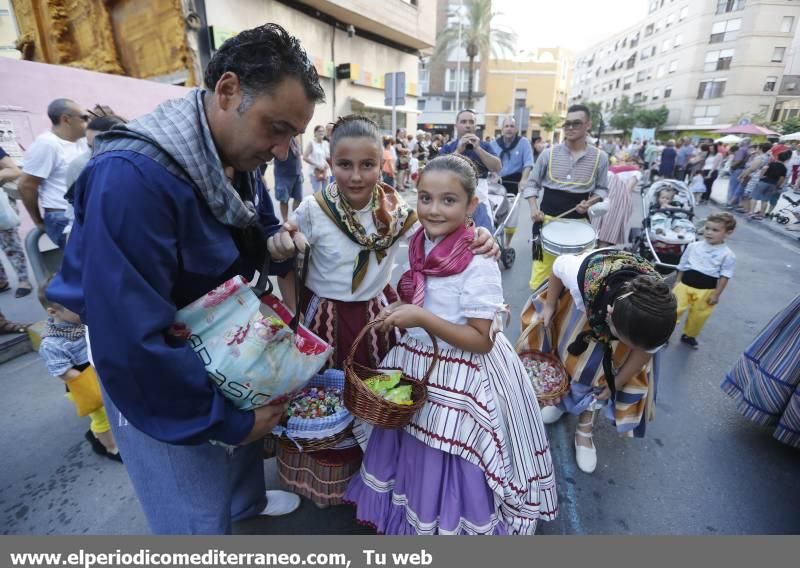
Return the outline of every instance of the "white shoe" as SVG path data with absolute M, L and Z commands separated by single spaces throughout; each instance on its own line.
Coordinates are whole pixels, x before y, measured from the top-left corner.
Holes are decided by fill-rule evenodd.
M 555 406 L 548 406 L 541 408 L 540 412 L 544 424 L 551 424 L 557 422 L 561 418 L 564 413 L 564 411 Z
M 596 449 L 593 443 L 591 449 L 580 445 L 575 440 L 576 460 L 577 464 L 580 470 L 591 475 L 596 468 L 597 462 L 597 456 Z M 592 433 L 587 433 L 576 429 L 576 436 L 587 438 L 592 438 Z
M 293 512 L 300 506 L 301 500 L 299 496 L 290 492 L 279 490 L 266 490 L 267 505 L 260 515 L 275 516 L 280 516 L 289 514 Z

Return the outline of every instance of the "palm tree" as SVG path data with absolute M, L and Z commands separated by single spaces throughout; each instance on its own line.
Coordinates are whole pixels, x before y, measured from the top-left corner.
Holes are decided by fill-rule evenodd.
M 492 22 L 500 13 L 492 11 L 491 0 L 463 0 L 463 4 L 466 14 L 461 9 L 461 5 L 455 7 L 451 6 L 448 16 L 449 25 L 439 35 L 432 59 L 440 61 L 446 60 L 448 53 L 455 49 L 464 49 L 469 60 L 468 69 L 468 78 L 467 107 L 472 108 L 473 95 L 474 60 L 478 55 L 483 60 L 507 52 L 513 52 L 516 38 L 515 33 L 498 29 Z M 460 38 L 459 36 L 459 22 L 461 22 Z M 461 78 L 457 76 L 456 80 L 460 82 Z

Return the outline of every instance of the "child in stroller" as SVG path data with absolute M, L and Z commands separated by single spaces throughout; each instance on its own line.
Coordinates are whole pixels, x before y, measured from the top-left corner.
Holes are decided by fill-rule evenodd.
M 674 272 L 686 246 L 696 240 L 696 228 L 693 222 L 694 212 L 694 197 L 689 188 L 684 182 L 673 180 L 661 180 L 651 185 L 644 193 L 642 197 L 643 215 L 644 219 L 642 229 L 631 229 L 629 250 L 639 254 L 653 263 L 658 271 L 665 275 Z
M 511 268 L 515 260 L 516 252 L 511 246 L 511 240 L 516 231 L 518 223 L 518 216 L 520 193 L 511 193 L 501 184 L 499 176 L 491 173 L 488 180 L 489 192 L 489 201 L 491 205 L 494 229 L 493 236 L 500 249 L 500 263 L 507 269 Z

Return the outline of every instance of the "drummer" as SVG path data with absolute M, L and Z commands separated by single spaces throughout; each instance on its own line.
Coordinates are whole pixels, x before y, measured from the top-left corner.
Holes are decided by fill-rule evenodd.
M 535 231 L 540 230 L 542 224 L 574 208 L 565 218 L 588 221 L 589 200 L 596 196 L 603 200 L 607 198 L 608 157 L 605 152 L 588 144 L 586 138 L 591 126 L 591 111 L 585 105 L 577 104 L 569 107 L 563 127 L 565 142 L 544 150 L 535 163 L 523 192 L 523 197 L 528 200 Z M 538 288 L 549 278 L 556 256 L 541 250 L 541 260 L 534 259 L 530 284 L 532 291 Z M 542 196 L 541 207 L 537 201 Z

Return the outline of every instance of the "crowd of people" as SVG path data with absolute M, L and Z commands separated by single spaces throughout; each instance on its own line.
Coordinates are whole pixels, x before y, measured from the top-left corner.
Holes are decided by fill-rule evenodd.
M 21 172 L 2 161 L 4 179 L 18 179 L 21 198 L 34 223 L 65 251 L 63 264 L 50 282 L 36 283 L 48 318 L 40 353 L 49 373 L 63 381 L 79 415 L 91 417 L 86 438 L 98 454 L 124 464 L 152 532 L 160 534 L 230 534 L 234 522 L 258 515 L 283 516 L 298 509 L 301 494 L 321 508 L 348 503 L 357 520 L 387 534 L 534 534 L 538 522 L 558 516 L 557 480 L 545 424 L 576 414 L 574 453 L 579 470 L 591 474 L 599 463 L 593 433 L 596 414 L 601 413 L 621 436 L 642 437 L 654 413 L 659 358 L 683 314 L 687 314 L 680 341 L 691 348 L 734 273 L 735 255 L 726 242 L 737 224 L 730 212 L 709 215 L 700 239 L 683 250 L 675 282 L 668 282 L 650 261 L 623 248 L 632 201 L 643 175 L 702 182 L 704 196 L 730 153 L 744 180 L 758 179 L 749 198 L 770 203 L 773 190 L 790 178 L 791 156 L 762 147 L 751 165 L 746 143 L 736 150 L 690 144 L 592 145 L 588 139 L 593 117 L 585 105 L 570 106 L 564 124 L 564 142 L 548 146 L 520 135 L 513 117 L 505 117 L 497 140 L 480 140 L 474 110 L 457 112 L 454 139 L 401 129 L 388 138 L 366 117 L 351 114 L 314 130 L 305 148 L 300 140 L 324 94 L 315 70 L 297 39 L 273 23 L 227 39 L 209 62 L 202 87 L 128 122 L 108 111 L 92 117 L 69 99 L 56 99 L 47 110 L 53 126 L 29 147 Z M 426 401 L 403 429 L 378 428 L 359 420 L 337 447 L 302 453 L 278 446 L 277 464 L 287 491 L 265 488 L 263 440 L 286 415 L 286 400 L 243 411 L 226 399 L 189 343 L 168 333 L 178 311 L 237 275 L 251 280 L 267 258 L 287 306 L 302 315 L 305 326 L 333 349 L 324 367 L 342 370 L 348 356 L 364 367 L 398 369 L 415 380 L 428 376 Z M 520 345 L 513 347 L 497 324 L 506 308 L 489 201 L 490 177 L 527 202 L 539 245 L 533 261 Z M 766 329 L 750 349 L 774 356 L 757 369 L 739 365 L 723 386 L 742 408 L 757 405 L 741 384 L 764 384 L 765 396 L 774 395 L 776 372 L 784 384 L 799 385 L 800 322 L 791 307 Z M 564 395 L 541 408 L 520 351 L 553 352 L 571 379 Z M 602 246 L 570 254 L 545 250 L 540 236 L 555 219 L 594 227 Z M 763 414 L 744 413 L 764 423 L 781 414 L 780 440 L 800 446 L 796 396 L 790 392 Z M 273 162 L 278 218 L 264 180 L 266 162 Z M 293 270 L 298 251 L 309 251 L 301 290 Z M 315 193 L 303 196 L 303 161 Z M 394 265 L 407 265 L 395 289 L 391 284 Z M 381 324 L 354 347 L 363 328 L 376 321 Z M 403 199 L 406 192 L 416 192 L 415 209 Z

